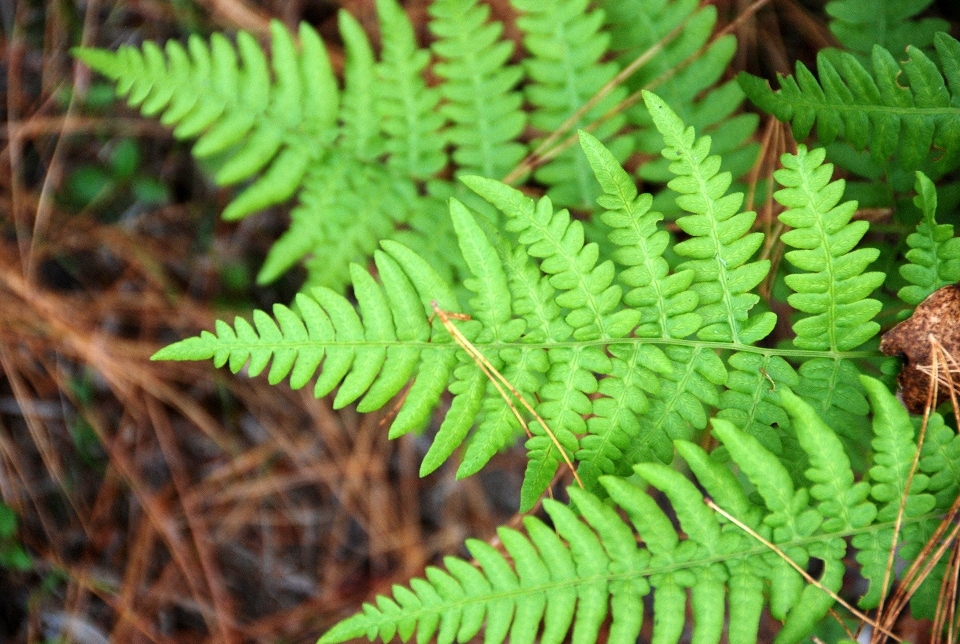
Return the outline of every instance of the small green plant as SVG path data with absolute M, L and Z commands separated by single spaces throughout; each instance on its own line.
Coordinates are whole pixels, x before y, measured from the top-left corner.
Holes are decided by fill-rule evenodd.
M 144 207 L 154 206 L 167 202 L 169 198 L 168 189 L 163 183 L 144 173 L 141 167 L 141 153 L 136 140 L 124 138 L 115 141 L 102 149 L 103 163 L 81 165 L 68 175 L 63 197 L 73 208 L 95 211 L 112 219 L 118 218 L 131 205 L 140 204 Z
M 441 398 L 451 398 L 420 469 L 424 475 L 455 458 L 458 478 L 476 474 L 500 450 L 525 437 L 528 457 L 519 506 L 534 509 L 561 471 L 572 473 L 571 502 L 542 501 L 553 527 L 527 516 L 524 531 L 500 530 L 501 550 L 475 540 L 467 544 L 476 563 L 452 557 L 333 628 L 320 641 L 329 644 L 353 638 L 467 641 L 484 628 L 487 641 L 594 643 L 609 616 L 611 641 L 634 642 L 643 624 L 642 597 L 653 593 L 653 641 L 673 644 L 684 632 L 687 599 L 692 604 L 694 642 L 720 641 L 754 643 L 763 607 L 784 624 L 776 641 L 788 644 L 805 638 L 834 604 L 851 553 L 869 586 L 859 609 L 877 608 L 896 576 L 889 571 L 889 552 L 914 560 L 960 492 L 956 458 L 960 441 L 937 414 L 931 415 L 921 451 L 914 422 L 878 376 L 877 336 L 887 274 L 873 266 L 880 256 L 824 149 L 800 144 L 774 174 L 782 235 L 766 241 L 735 180 L 752 163 L 754 118 L 733 116 L 742 96 L 736 83 L 713 87 L 733 51 L 731 39 L 708 40 L 716 13 L 687 0 L 655 2 L 512 1 L 525 50 L 519 67 L 509 63 L 511 48 L 486 6 L 471 0 L 437 0 L 430 7 L 434 59 L 414 41 L 409 22 L 394 0 L 376 1 L 384 43 L 378 59 L 353 17 L 339 17 L 346 55 L 342 89 L 332 74 L 323 45 L 309 26 L 294 36 L 274 23 L 271 63 L 251 36 L 136 48 L 78 51 L 79 57 L 117 81 L 119 91 L 146 114 L 158 115 L 215 167 L 219 183 L 250 182 L 223 215 L 236 218 L 298 195 L 290 230 L 278 241 L 259 276 L 266 281 L 303 259 L 311 275 L 292 307 L 281 304 L 165 347 L 154 359 L 203 360 L 302 388 L 364 412 L 396 406 L 390 437 L 426 429 Z M 911 49 L 911 62 L 865 71 L 853 56 L 842 57 L 846 82 L 822 87 L 804 76 L 780 93 L 742 76 L 748 93 L 805 137 L 815 120 L 828 142 L 842 134 L 880 166 L 910 173 L 922 219 L 901 261 L 903 309 L 960 277 L 952 228 L 937 224 L 936 169 L 956 155 L 946 90 L 929 92 L 936 74 L 960 86 L 951 55 L 960 45 L 942 33 L 934 38 L 939 64 Z M 939 564 L 912 600 L 915 614 L 932 615 L 945 565 Z M 794 310 L 785 339 L 771 337 L 784 303 Z M 649 48 L 655 55 L 630 78 L 611 83 Z M 679 532 L 646 489 L 664 494 L 681 526 Z M 799 572 L 815 559 L 823 564 L 818 584 L 809 584 Z M 577 147 L 558 143 L 572 127 L 582 127 Z M 628 97 L 654 81 L 661 84 L 633 106 Z M 679 455 L 700 486 L 669 466 Z M 634 152 L 642 159 L 635 175 L 622 164 Z M 651 26 L 641 35 L 628 26 L 639 15 Z M 876 89 L 894 87 L 907 108 Z M 774 276 L 771 247 L 785 251 Z M 638 191 L 637 175 L 653 184 L 653 192 Z M 776 299 L 760 286 L 776 277 Z M 900 70 L 912 80 L 909 88 L 895 84 Z M 593 215 L 586 224 L 569 209 Z M 428 88 L 425 69 L 440 80 Z
M 17 541 L 18 525 L 17 517 L 12 508 L 0 501 L 0 567 L 16 570 L 28 570 L 32 568 L 32 561 L 23 546 Z

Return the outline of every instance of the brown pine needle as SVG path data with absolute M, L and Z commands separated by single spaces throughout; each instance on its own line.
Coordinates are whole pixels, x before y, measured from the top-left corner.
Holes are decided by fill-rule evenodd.
M 529 436 L 532 434 L 513 402 L 504 390 L 504 386 L 534 418 L 540 425 L 558 450 L 573 476 L 578 486 L 584 489 L 584 485 L 566 451 L 546 422 L 525 399 L 520 393 L 459 330 L 452 322 L 451 318 L 458 314 L 452 314 L 440 308 L 436 301 L 432 301 L 431 306 L 445 328 L 459 345 L 471 358 L 491 381 L 520 422 Z
M 817 587 L 827 594 L 838 603 L 843 606 L 859 619 L 873 627 L 875 631 L 879 630 L 899 642 L 903 641 L 900 637 L 883 627 L 874 620 L 848 603 L 835 593 L 822 585 L 819 581 L 815 579 L 774 544 L 763 537 L 751 528 L 718 506 L 710 498 L 705 498 L 705 503 L 712 509 L 733 523 L 774 552 L 787 563 L 801 574 L 807 582 Z

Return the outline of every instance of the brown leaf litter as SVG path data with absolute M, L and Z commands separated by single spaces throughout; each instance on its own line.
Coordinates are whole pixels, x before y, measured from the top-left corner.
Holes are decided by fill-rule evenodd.
M 939 342 L 947 355 L 960 356 L 960 284 L 942 287 L 917 306 L 911 317 L 897 325 L 881 337 L 880 350 L 886 355 L 903 357 L 904 365 L 898 377 L 901 401 L 912 414 L 922 414 L 928 400 L 931 383 L 930 368 L 934 346 Z M 949 387 L 939 387 L 934 408 L 949 397 Z

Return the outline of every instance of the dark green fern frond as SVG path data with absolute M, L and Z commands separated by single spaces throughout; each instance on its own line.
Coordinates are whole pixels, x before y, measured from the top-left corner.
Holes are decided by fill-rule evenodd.
M 775 178 L 784 187 L 774 194 L 775 199 L 787 208 L 778 218 L 793 229 L 781 236 L 783 243 L 795 249 L 785 254 L 787 261 L 802 272 L 786 275 L 786 283 L 795 292 L 787 298 L 789 303 L 803 314 L 793 324 L 795 335 L 794 344 L 801 349 L 827 351 L 835 354 L 856 349 L 873 338 L 881 328 L 873 319 L 882 305 L 868 296 L 885 281 L 883 272 L 863 272 L 880 254 L 876 249 L 857 247 L 870 225 L 865 221 L 850 221 L 857 207 L 856 202 L 841 202 L 844 189 L 843 180 L 831 181 L 833 165 L 824 163 L 824 149 L 809 150 L 801 144 L 796 155 L 782 155 L 783 168 L 775 172 Z M 855 417 L 865 415 L 868 411 L 857 380 L 858 369 L 845 359 L 824 357 L 808 360 L 799 369 L 803 381 L 799 389 L 832 427 L 848 427 L 847 438 L 862 440 L 855 428 L 864 424 Z
M 442 60 L 434 65 L 434 72 L 445 81 L 439 87 L 444 100 L 441 110 L 452 124 L 445 134 L 454 147 L 453 158 L 460 174 L 477 174 L 490 178 L 502 179 L 525 154 L 527 148 L 517 140 L 526 125 L 526 113 L 521 110 L 523 99 L 516 87 L 523 77 L 522 67 L 506 64 L 513 51 L 512 42 L 502 39 L 503 26 L 499 22 L 489 21 L 490 7 L 473 0 L 435 0 L 428 8 L 431 16 L 430 29 L 438 38 L 431 48 Z
M 954 228 L 950 224 L 936 224 L 937 194 L 935 186 L 922 172 L 916 172 L 916 195 L 914 202 L 923 215 L 916 232 L 909 235 L 906 240 L 910 249 L 905 256 L 909 263 L 903 264 L 899 269 L 902 277 L 911 284 L 898 290 L 898 295 L 902 301 L 913 307 L 919 304 L 930 295 L 942 287 L 960 281 L 960 239 L 954 238 Z
M 446 165 L 445 142 L 440 132 L 445 120 L 435 109 L 441 98 L 439 89 L 427 87 L 423 74 L 430 60 L 429 51 L 418 48 L 410 20 L 395 0 L 376 0 L 376 6 L 381 28 L 382 46 L 381 61 L 377 66 L 378 82 L 376 103 L 386 141 L 387 162 L 401 170 L 405 175 L 422 179 L 428 178 Z
M 772 91 L 766 81 L 742 72 L 737 79 L 753 102 L 782 121 L 792 123 L 795 140 L 803 141 L 816 123 L 819 141 L 828 145 L 840 136 L 857 150 L 869 148 L 873 161 L 886 169 L 892 162 L 911 171 L 931 156 L 931 148 L 936 148 L 936 160 L 933 165 L 939 175 L 958 166 L 960 159 L 960 99 L 955 98 L 960 86 L 960 43 L 944 33 L 938 33 L 933 41 L 943 69 L 916 47 L 907 47 L 908 60 L 900 64 L 889 51 L 879 46 L 872 48 L 872 74 L 851 54 L 834 50 L 823 50 L 817 57 L 818 81 L 810 70 L 798 61 L 794 77 L 779 77 L 780 90 Z
M 674 644 L 684 635 L 688 597 L 694 613 L 692 640 L 704 644 L 720 642 L 726 622 L 728 640 L 735 644 L 754 644 L 764 604 L 784 624 L 775 642 L 793 644 L 804 639 L 834 603 L 833 597 L 805 581 L 780 557 L 736 525 L 707 508 L 699 488 L 675 470 L 657 463 L 636 466 L 640 485 L 607 475 L 599 480 L 616 509 L 577 487 L 569 490 L 577 512 L 552 500 L 543 502 L 554 529 L 531 517 L 524 518 L 526 533 L 500 528 L 501 551 L 473 539 L 466 544 L 477 565 L 453 558 L 445 559 L 446 570 L 430 568 L 407 588 L 395 586 L 392 597 L 383 596 L 321 637 L 320 644 L 332 644 L 358 637 L 427 641 L 435 637 L 441 644 L 474 637 L 485 627 L 485 642 L 534 642 L 593 642 L 608 615 L 611 641 L 635 641 L 643 625 L 642 598 L 653 592 L 653 641 Z M 875 501 L 894 498 L 902 487 L 888 486 L 890 494 L 855 480 L 840 440 L 811 407 L 790 393 L 783 397 L 811 466 L 805 474 L 812 486 L 797 488 L 781 461 L 749 435 L 725 420 L 715 420 L 714 429 L 742 474 L 759 493 L 762 503 L 754 503 L 733 473 L 692 443 L 678 442 L 677 447 L 714 503 L 773 543 L 801 567 L 814 557 L 824 561 L 819 583 L 836 593 L 842 582 L 848 541 L 874 538 L 892 531 L 893 522 L 878 515 Z M 899 420 L 884 410 L 900 403 L 876 381 L 866 382 L 877 411 L 875 423 L 878 440 L 878 480 L 889 481 L 885 467 L 901 471 L 902 462 Z M 683 538 L 659 504 L 643 490 L 647 483 L 664 493 L 678 519 Z M 903 525 L 904 535 L 934 515 L 910 512 Z
M 524 33 L 523 43 L 528 55 L 523 62 L 529 79 L 525 89 L 527 99 L 534 108 L 530 115 L 530 125 L 544 133 L 551 133 L 580 108 L 620 70 L 615 62 L 601 62 L 608 51 L 610 36 L 601 30 L 604 17 L 602 10 L 588 10 L 588 0 L 511 0 L 512 6 L 522 13 L 516 24 Z M 549 187 L 547 194 L 557 205 L 588 209 L 592 208 L 600 191 L 581 149 L 571 148 L 543 166 L 533 176 Z M 626 121 L 618 114 L 592 133 L 603 141 L 621 161 L 629 151 L 628 138 L 614 136 Z M 617 88 L 590 110 L 575 126 L 579 129 L 596 120 L 626 96 L 624 88 Z
M 221 35 L 215 34 L 208 44 L 196 36 L 191 37 L 186 49 L 174 40 L 167 43 L 165 52 L 149 41 L 140 49 L 124 45 L 116 52 L 92 49 L 75 49 L 74 54 L 94 69 L 117 81 L 117 92 L 148 116 L 161 115 L 161 122 L 174 128 L 174 135 L 181 139 L 199 137 L 193 150 L 198 157 L 218 156 L 219 166 L 214 178 L 221 185 L 234 184 L 261 173 L 222 213 L 226 219 L 236 219 L 288 199 L 298 190 L 309 166 L 323 153 L 323 144 L 333 139 L 338 109 L 338 90 L 321 40 L 309 25 L 300 25 L 301 48 L 298 52 L 290 33 L 277 21 L 271 22 L 272 48 L 272 78 L 264 53 L 253 37 L 243 31 L 238 34 L 236 48 Z
M 949 31 L 949 22 L 935 18 L 914 19 L 930 6 L 934 0 L 881 0 L 875 3 L 866 3 L 855 0 L 832 0 L 826 4 L 825 11 L 832 18 L 829 24 L 830 29 L 844 47 L 860 57 L 864 61 L 868 60 L 873 46 L 877 45 L 898 54 L 910 46 L 930 51 L 936 32 Z

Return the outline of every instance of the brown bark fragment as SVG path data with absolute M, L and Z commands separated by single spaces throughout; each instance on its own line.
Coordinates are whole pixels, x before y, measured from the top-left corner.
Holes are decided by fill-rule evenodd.
M 923 414 L 927 402 L 930 385 L 929 369 L 932 364 L 932 336 L 941 344 L 946 352 L 955 357 L 960 357 L 960 284 L 943 287 L 932 294 L 917 307 L 911 317 L 899 324 L 881 337 L 880 350 L 887 355 L 898 355 L 904 357 L 904 365 L 898 378 L 902 402 L 912 414 Z M 949 395 L 948 388 L 941 385 L 938 389 L 938 394 L 935 406 L 944 401 Z M 925 366 L 929 371 L 923 372 Z

